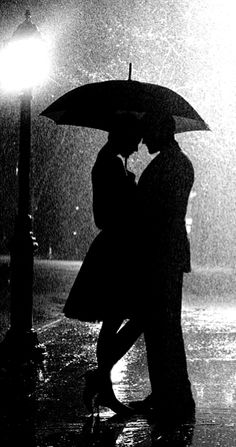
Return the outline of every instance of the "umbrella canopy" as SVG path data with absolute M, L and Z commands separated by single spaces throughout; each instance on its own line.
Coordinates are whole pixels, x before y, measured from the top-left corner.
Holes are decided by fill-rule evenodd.
M 87 84 L 76 88 L 63 95 L 42 112 L 41 115 L 50 118 L 58 124 L 62 124 L 94 128 L 109 131 L 114 113 L 121 111 L 129 111 L 142 113 L 149 112 L 157 114 L 155 115 L 169 114 L 174 117 L 176 124 L 176 129 L 175 133 L 200 130 L 210 130 L 209 127 L 192 106 L 180 95 L 168 88 L 155 84 L 140 82 L 132 80 L 113 80 Z

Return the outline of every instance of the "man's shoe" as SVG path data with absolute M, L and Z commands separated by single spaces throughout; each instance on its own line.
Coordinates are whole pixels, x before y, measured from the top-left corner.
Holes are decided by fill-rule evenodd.
M 167 422 L 170 423 L 180 423 L 193 422 L 195 419 L 195 403 L 192 397 L 188 399 L 180 399 L 178 400 L 168 399 L 161 403 L 155 406 L 150 410 L 149 414 L 152 419 L 155 418 L 155 421 Z
M 169 418 L 179 420 L 185 420 L 189 418 L 192 420 L 195 414 L 195 403 L 193 397 L 191 396 L 186 397 L 182 396 L 178 399 L 168 398 L 161 402 L 156 402 L 151 392 L 144 400 L 130 402 L 129 407 L 133 408 L 135 413 L 143 413 L 151 415 L 155 417 L 159 415 L 162 419 L 165 418 Z

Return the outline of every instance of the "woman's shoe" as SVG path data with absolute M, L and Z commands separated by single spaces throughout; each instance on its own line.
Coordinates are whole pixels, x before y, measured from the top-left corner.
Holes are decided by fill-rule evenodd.
M 120 415 L 130 415 L 134 413 L 134 409 L 131 407 L 122 403 L 117 399 L 115 395 L 112 387 L 112 383 L 110 377 L 106 377 L 97 369 L 87 371 L 81 376 L 85 378 L 85 386 L 83 394 L 83 400 L 85 405 L 90 413 L 94 414 L 95 412 L 99 414 L 99 407 L 101 406 L 106 407 L 110 409 L 114 412 Z
M 107 382 L 103 388 L 101 385 L 101 390 L 98 394 L 96 398 L 96 402 L 95 404 L 99 410 L 99 406 L 101 406 L 106 407 L 110 409 L 115 413 L 120 415 L 127 416 L 133 414 L 134 414 L 134 409 L 128 405 L 124 404 L 117 399 L 113 390 L 111 382 Z

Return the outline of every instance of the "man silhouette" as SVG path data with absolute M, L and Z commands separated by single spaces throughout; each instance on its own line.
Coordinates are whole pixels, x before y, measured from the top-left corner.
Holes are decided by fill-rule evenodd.
M 142 312 L 149 373 L 152 392 L 144 401 L 136 402 L 136 407 L 142 411 L 151 408 L 163 415 L 184 415 L 194 411 L 195 405 L 188 376 L 186 357 L 181 325 L 181 313 L 183 272 L 190 272 L 190 246 L 186 231 L 185 218 L 189 195 L 194 181 L 194 172 L 192 164 L 188 157 L 183 153 L 174 137 L 175 127 L 175 120 L 170 116 L 165 116 L 161 120 L 151 114 L 145 116 L 144 121 L 143 142 L 147 147 L 150 154 L 157 154 L 142 173 L 138 183 L 138 194 L 140 202 L 140 231 L 143 235 L 142 240 L 142 252 L 144 256 L 145 300 L 145 308 Z

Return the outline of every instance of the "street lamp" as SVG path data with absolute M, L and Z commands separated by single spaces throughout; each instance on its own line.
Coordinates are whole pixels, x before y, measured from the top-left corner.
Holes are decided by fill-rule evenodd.
M 0 354 L 3 361 L 21 360 L 19 361 L 37 360 L 41 352 L 36 333 L 32 327 L 33 289 L 33 275 L 34 253 L 38 245 L 32 231 L 31 202 L 31 110 L 32 88 L 40 82 L 45 77 L 48 70 L 48 62 L 45 45 L 37 28 L 31 21 L 30 11 L 26 10 L 25 19 L 18 27 L 0 55 L 0 78 L 1 86 L 7 90 L 20 92 L 20 113 L 18 179 L 18 214 L 16 218 L 14 233 L 10 246 L 10 328 L 1 346 Z

